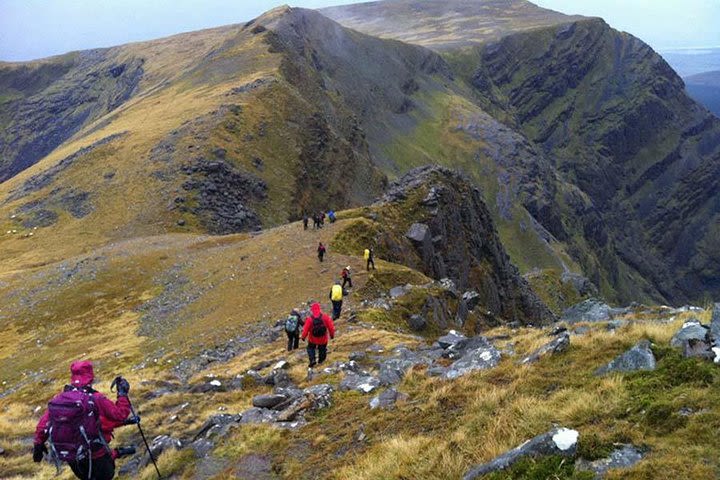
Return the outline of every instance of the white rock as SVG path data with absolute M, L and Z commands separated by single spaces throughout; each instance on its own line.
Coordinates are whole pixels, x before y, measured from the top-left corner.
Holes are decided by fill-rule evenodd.
M 490 351 L 485 351 L 480 354 L 480 358 L 485 361 L 488 361 L 492 359 L 492 355 Z
M 716 356 L 713 363 L 720 364 L 720 347 L 713 347 L 712 350 L 715 354 Z
M 552 438 L 554 442 L 559 449 L 563 451 L 567 450 L 573 447 L 577 442 L 579 436 L 579 432 L 575 430 L 565 428 L 561 428 L 554 434 Z
M 370 384 L 371 383 L 365 383 L 360 385 L 359 384 L 358 389 L 359 389 L 366 393 L 368 393 L 372 391 L 376 388 L 375 386 Z
M 212 381 L 208 383 L 213 386 L 218 387 L 222 385 L 220 381 L 218 380 L 212 380 Z

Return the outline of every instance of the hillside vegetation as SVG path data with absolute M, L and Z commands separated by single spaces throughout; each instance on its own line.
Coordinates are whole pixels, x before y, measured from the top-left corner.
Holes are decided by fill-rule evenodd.
M 106 392 L 114 375 L 125 375 L 166 479 L 254 478 L 459 479 L 720 478 L 720 369 L 720 248 L 720 120 L 687 96 L 684 82 L 643 41 L 612 29 L 601 19 L 565 16 L 519 0 L 386 0 L 319 10 L 279 7 L 247 23 L 22 63 L 0 63 L 0 478 L 53 478 L 54 466 L 31 462 L 32 432 L 46 402 L 66 383 L 70 361 L 92 359 L 99 390 Z M 349 265 L 353 279 L 326 363 L 308 372 L 305 351 L 286 352 L 284 320 L 293 307 L 305 312 L 317 300 L 329 311 L 329 290 Z M 146 452 L 118 460 L 119 478 L 156 478 Z M 300 218 L 333 209 L 339 220 L 304 230 Z M 136 427 L 118 429 L 113 444 L 142 444 Z M 372 246 L 378 269 L 367 271 L 363 251 Z M 324 263 L 315 255 L 319 241 L 329 248 Z

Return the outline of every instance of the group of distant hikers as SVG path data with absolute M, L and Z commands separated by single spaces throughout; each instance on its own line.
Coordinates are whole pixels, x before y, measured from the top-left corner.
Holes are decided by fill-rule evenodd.
M 336 221 L 336 214 L 332 209 L 327 212 L 321 211 L 316 213 L 312 215 L 313 221 L 313 229 L 319 229 L 323 228 L 326 216 L 331 224 Z M 308 229 L 309 222 L 309 218 L 308 214 L 303 214 L 303 226 L 304 230 Z
M 140 417 L 136 415 L 128 397 L 130 385 L 126 379 L 117 376 L 112 383 L 111 390 L 116 386 L 117 400 L 113 402 L 93 388 L 94 378 L 93 364 L 89 361 L 76 361 L 71 364 L 71 382 L 48 403 L 48 407 L 38 422 L 34 439 L 33 460 L 39 464 L 48 453 L 59 469 L 61 462 L 67 463 L 77 478 L 85 480 L 111 480 L 115 473 L 115 458 L 136 453 L 135 447 L 110 448 L 108 443 L 112 440 L 114 428 L 126 425 L 137 425 L 157 471 L 157 467 L 140 425 Z M 288 338 L 287 351 L 298 349 L 300 340 L 307 341 L 307 351 L 310 369 L 326 361 L 328 344 L 335 336 L 335 321 L 340 318 L 343 304 L 343 299 L 348 293 L 347 288 L 353 288 L 351 266 L 345 266 L 341 272 L 342 284 L 338 279 L 331 288 L 329 296 L 332 306 L 332 317 L 323 312 L 320 303 L 313 303 L 306 318 L 294 308 L 285 321 L 285 330 Z M 375 269 L 373 247 L 363 250 L 367 270 Z M 325 214 L 321 212 L 314 216 L 315 228 L 322 228 Z M 327 248 L 319 242 L 318 257 L 322 263 Z M 335 213 L 331 210 L 327 215 L 331 222 L 336 221 Z M 308 218 L 306 214 L 302 219 L 306 230 Z

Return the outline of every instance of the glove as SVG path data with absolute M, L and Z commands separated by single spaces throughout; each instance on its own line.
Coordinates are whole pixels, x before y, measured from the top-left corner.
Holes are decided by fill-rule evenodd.
M 130 385 L 128 381 L 124 378 L 120 377 L 117 382 L 117 396 L 119 397 L 123 396 L 127 397 L 130 389 Z
M 141 419 L 139 419 L 141 418 L 137 415 L 130 417 L 124 421 L 124 425 L 128 425 L 139 424 Z
M 42 444 L 35 444 L 33 448 L 33 460 L 35 463 L 39 463 L 43 460 L 44 454 L 48 453 L 48 451 L 44 443 Z

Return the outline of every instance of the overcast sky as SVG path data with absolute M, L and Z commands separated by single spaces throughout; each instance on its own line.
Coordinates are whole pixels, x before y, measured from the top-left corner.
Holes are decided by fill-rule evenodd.
M 272 8 L 285 3 L 311 8 L 357 2 L 338 0 L 255 1 L 241 0 L 0 0 L 0 60 L 25 60 L 39 58 L 75 50 L 116 45 L 134 41 L 157 38 L 181 32 L 247 21 Z M 720 0 L 535 0 L 542 6 L 565 12 L 604 17 L 613 27 L 635 34 L 659 50 L 672 47 L 720 46 Z

